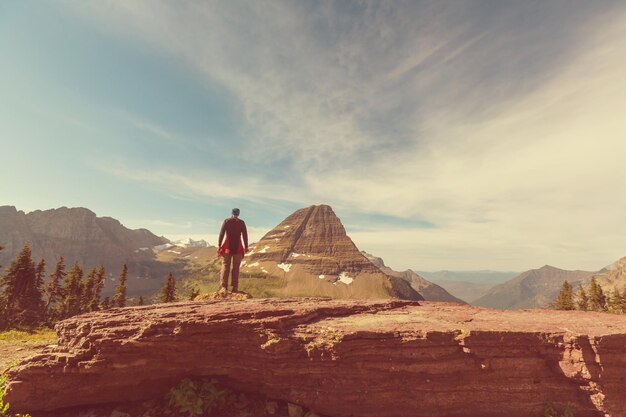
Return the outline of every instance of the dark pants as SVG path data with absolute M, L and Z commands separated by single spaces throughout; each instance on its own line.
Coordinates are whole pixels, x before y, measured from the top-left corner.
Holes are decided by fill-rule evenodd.
M 238 280 L 239 274 L 240 264 L 243 258 L 243 254 L 223 254 L 223 260 L 221 274 L 221 284 L 222 288 L 228 288 L 228 278 L 231 271 L 231 264 L 232 266 L 231 282 L 234 291 L 238 289 Z

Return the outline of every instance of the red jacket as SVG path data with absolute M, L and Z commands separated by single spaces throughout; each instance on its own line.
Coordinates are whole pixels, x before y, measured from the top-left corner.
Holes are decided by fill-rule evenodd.
M 218 257 L 224 254 L 240 254 L 244 255 L 245 251 L 248 247 L 248 237 L 245 222 L 237 217 L 232 217 L 224 220 L 220 233 L 218 241 Z M 225 240 L 222 244 L 222 240 L 225 236 Z M 242 237 L 244 243 L 242 245 Z
M 217 255 L 219 257 L 223 256 L 225 254 L 230 254 L 231 252 L 229 242 L 229 237 L 227 234 L 223 244 L 218 248 Z M 240 239 L 238 250 L 233 254 L 240 254 L 244 255 L 245 251 Z

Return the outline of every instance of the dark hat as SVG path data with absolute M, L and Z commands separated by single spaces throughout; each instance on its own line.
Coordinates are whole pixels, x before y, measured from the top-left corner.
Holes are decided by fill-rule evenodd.
M 240 212 L 239 208 L 233 208 L 232 210 L 232 214 L 235 216 L 239 216 Z

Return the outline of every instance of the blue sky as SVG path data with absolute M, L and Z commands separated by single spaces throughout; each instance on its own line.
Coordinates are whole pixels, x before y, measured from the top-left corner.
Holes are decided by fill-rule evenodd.
M 626 5 L 618 1 L 554 0 L 543 2 L 469 0 L 461 3 L 450 1 L 228 1 L 184 2 L 150 1 L 7 1 L 0 3 L 0 140 L 3 148 L 1 202 L 26 211 L 64 206 L 84 206 L 133 228 L 145 227 L 166 237 L 204 237 L 213 243 L 221 220 L 237 205 L 256 239 L 297 208 L 323 203 L 332 205 L 359 247 L 384 258 L 393 268 L 523 270 L 549 263 L 566 268 L 597 269 L 626 254 L 626 194 L 620 191 L 626 181 L 624 112 L 626 93 L 623 65 L 626 60 Z

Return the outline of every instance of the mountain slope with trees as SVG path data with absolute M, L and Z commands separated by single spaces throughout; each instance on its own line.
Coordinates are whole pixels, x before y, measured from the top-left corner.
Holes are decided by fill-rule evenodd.
M 109 217 L 99 217 L 93 212 L 85 208 L 70 208 L 64 207 L 48 210 L 38 210 L 28 213 L 18 210 L 12 206 L 0 206 L 0 243 L 5 249 L 0 254 L 0 264 L 6 269 L 8 265 L 20 252 L 25 245 L 29 245 L 34 259 L 44 259 L 46 265 L 54 265 L 62 255 L 68 265 L 76 263 L 88 267 L 102 265 L 108 271 L 119 271 L 125 263 L 128 267 L 128 295 L 149 293 L 160 288 L 167 273 L 172 270 L 176 272 L 185 267 L 183 262 L 160 262 L 152 249 L 156 246 L 170 243 L 166 238 L 156 236 L 146 229 L 131 230 L 122 225 L 119 221 Z M 102 292 L 111 294 L 115 285 L 115 275 L 109 274 Z M 180 265 L 175 268 L 171 264 Z

